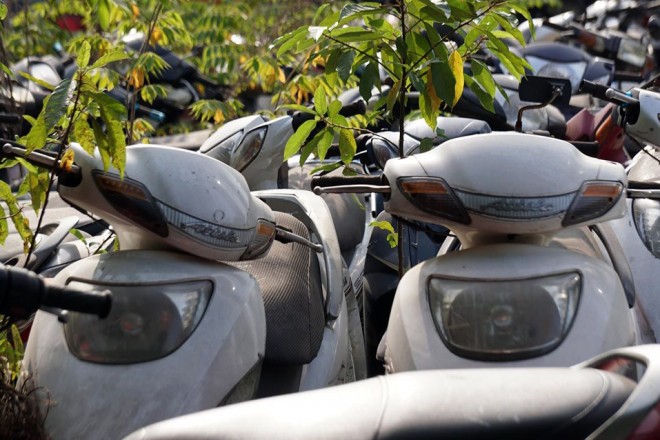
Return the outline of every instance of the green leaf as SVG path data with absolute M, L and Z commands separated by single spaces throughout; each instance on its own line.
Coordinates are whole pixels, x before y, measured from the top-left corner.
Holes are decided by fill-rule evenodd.
M 33 82 L 51 91 L 55 89 L 56 85 L 47 82 L 35 77 L 30 74 L 26 72 L 20 71 L 18 74 L 32 82 Z
M 377 32 L 366 30 L 360 27 L 348 27 L 346 28 L 337 28 L 331 32 L 331 37 L 336 40 L 346 44 L 353 43 L 378 40 L 382 39 L 382 36 Z
M 370 223 L 371 227 L 382 229 L 388 232 L 387 238 L 388 242 L 392 248 L 396 247 L 398 244 L 398 235 L 389 221 L 374 221 Z
M 342 160 L 346 165 L 350 164 L 354 157 L 357 149 L 356 141 L 351 130 L 345 129 L 341 129 L 339 133 L 339 148 Z
M 360 4 L 348 4 L 343 7 L 340 14 L 340 21 L 347 19 L 352 20 L 366 13 L 371 14 L 375 12 L 380 10 L 380 4 L 375 2 L 369 3 L 365 2 Z
M 12 337 L 12 341 L 16 355 L 17 355 L 17 359 L 22 359 L 24 354 L 24 345 L 22 341 L 20 331 L 16 325 L 12 325 L 11 328 Z
M 45 121 L 45 111 L 42 110 L 38 116 L 35 122 L 28 133 L 22 141 L 26 146 L 29 152 L 37 148 L 42 148 L 45 146 L 48 132 Z
M 109 118 L 119 120 L 127 120 L 127 108 L 120 102 L 105 93 L 101 92 L 90 91 L 85 93 L 99 105 L 100 110 L 106 112 Z
M 5 19 L 7 15 L 8 10 L 7 6 L 3 3 L 0 3 L 0 21 Z
M 471 63 L 472 76 L 483 88 L 490 96 L 495 96 L 496 86 L 492 76 L 487 66 L 481 62 L 473 59 Z
M 27 252 L 32 241 L 33 236 L 29 226 L 29 221 L 23 214 L 19 206 L 16 198 L 12 193 L 10 186 L 5 182 L 0 180 L 0 199 L 6 203 L 11 218 L 15 228 L 19 235 L 23 240 L 24 248 L 24 252 Z
M 284 160 L 287 160 L 296 154 L 297 154 L 300 148 L 314 128 L 316 127 L 317 121 L 315 120 L 308 120 L 303 123 L 298 129 L 289 139 L 285 147 L 284 156 Z
M 107 31 L 109 27 L 110 23 L 110 5 L 109 0 L 98 0 L 98 7 L 97 14 L 99 25 L 103 31 Z
M 314 96 L 314 105 L 316 112 L 320 115 L 325 115 L 327 108 L 327 102 L 326 93 L 324 87 L 321 86 L 316 89 Z
M 484 108 L 492 113 L 495 113 L 494 106 L 494 100 L 492 96 L 481 88 L 481 86 L 469 76 L 465 77 L 466 84 L 475 94 Z
M 0 205 L 0 245 L 4 245 L 5 242 L 9 234 L 8 227 L 8 223 L 6 217 L 6 213 L 2 205 Z
M 19 193 L 29 192 L 33 210 L 38 214 L 44 204 L 49 190 L 50 178 L 48 171 L 39 169 L 36 172 L 28 174 L 22 183 L 19 189 Z
M 3 63 L 0 62 L 0 70 L 1 70 L 7 75 L 11 78 L 15 77 L 14 76 L 13 72 Z
M 429 138 L 423 138 L 420 142 L 418 149 L 421 153 L 430 151 L 433 147 L 433 139 Z
M 94 133 L 92 129 L 89 125 L 87 121 L 81 118 L 79 118 L 74 122 L 73 133 L 75 139 L 83 148 L 88 154 L 93 155 L 96 146 L 95 142 Z
M 317 149 L 318 157 L 322 160 L 324 160 L 331 145 L 334 138 L 333 130 L 327 129 L 322 132 L 323 134 L 319 141 L 317 145 Z
M 112 51 L 108 52 L 95 61 L 89 69 L 95 69 L 103 67 L 113 62 L 124 60 L 130 58 L 129 55 L 122 50 L 117 49 Z
M 313 151 L 316 149 L 319 142 L 327 128 L 326 128 L 314 136 L 311 141 L 307 142 L 300 151 L 300 158 L 299 163 L 302 167 L 307 160 Z
M 378 66 L 373 62 L 368 62 L 360 78 L 359 89 L 360 94 L 364 100 L 368 102 L 372 95 L 372 91 L 375 86 L 378 85 L 380 86 L 380 80 Z
M 448 62 L 435 62 L 430 65 L 432 85 L 437 96 L 439 98 L 447 104 L 454 102 L 455 97 L 456 81 L 451 67 Z
M 108 151 L 108 142 L 107 137 L 101 125 L 97 120 L 93 119 L 92 122 L 92 127 L 94 132 L 95 140 L 97 145 L 104 165 L 104 169 L 108 169 L 110 165 L 110 159 Z
M 303 105 L 293 104 L 287 104 L 279 106 L 278 109 L 286 109 L 295 111 L 299 111 L 305 113 L 312 114 L 316 114 L 314 110 L 314 109 L 311 108 Z
M 68 104 L 67 103 L 69 96 L 69 91 L 72 82 L 72 78 L 68 78 L 61 81 L 50 96 L 44 108 L 44 122 L 48 131 L 52 129 L 66 113 Z
M 85 39 L 80 46 L 78 53 L 77 52 L 76 64 L 82 69 L 86 68 L 89 64 L 91 52 L 91 47 L 90 43 Z
M 439 115 L 439 107 L 433 104 L 433 99 L 429 97 L 428 92 L 426 90 L 420 93 L 419 98 L 420 111 L 423 118 L 426 122 L 429 127 L 434 130 L 437 125 L 437 118 Z
M 336 70 L 340 78 L 344 81 L 348 79 L 351 73 L 352 67 L 353 62 L 355 57 L 355 52 L 351 50 L 341 54 L 339 58 Z
M 167 91 L 164 86 L 157 84 L 152 84 L 144 86 L 140 90 L 140 97 L 145 101 L 151 105 L 158 97 L 167 97 Z
M 73 228 L 69 230 L 69 234 L 70 233 L 76 237 L 79 240 L 85 244 L 87 243 L 85 237 L 80 230 Z
M 300 42 L 307 38 L 308 31 L 307 27 L 303 26 L 285 35 L 279 39 L 275 40 L 273 46 L 281 44 L 277 52 L 277 56 L 278 58 L 290 50 Z
M 341 162 L 332 162 L 334 163 L 324 164 L 316 167 L 310 171 L 310 174 L 314 174 L 319 172 L 321 171 L 330 172 L 342 167 L 343 163 Z
M 338 100 L 334 100 L 329 104 L 328 111 L 328 117 L 332 118 L 338 114 L 342 107 L 342 103 Z

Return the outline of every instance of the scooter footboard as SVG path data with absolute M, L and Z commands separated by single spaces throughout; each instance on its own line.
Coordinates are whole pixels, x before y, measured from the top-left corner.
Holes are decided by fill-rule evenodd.
M 450 253 L 423 263 L 410 270 L 402 279 L 397 290 L 384 342 L 384 361 L 389 372 L 439 368 L 473 368 L 493 366 L 567 366 L 611 349 L 634 345 L 637 329 L 620 281 L 611 266 L 596 258 L 565 249 L 522 244 L 497 244 Z

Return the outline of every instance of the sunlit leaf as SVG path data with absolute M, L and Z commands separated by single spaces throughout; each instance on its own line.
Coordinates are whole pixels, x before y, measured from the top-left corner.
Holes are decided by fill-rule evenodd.
M 450 54 L 449 59 L 449 66 L 452 72 L 455 81 L 454 88 L 454 94 L 452 102 L 452 107 L 456 105 L 462 94 L 463 93 L 464 85 L 463 60 L 459 52 L 456 50 Z
M 339 148 L 341 156 L 342 161 L 347 165 L 352 161 L 355 155 L 357 148 L 355 139 L 351 130 L 345 129 L 341 129 L 339 133 Z
M 83 41 L 77 54 L 76 63 L 81 69 L 86 68 L 89 64 L 91 52 L 91 46 L 87 40 Z
M 316 126 L 317 122 L 316 120 L 308 120 L 303 123 L 289 139 L 285 147 L 284 154 L 284 160 L 287 160 L 296 154 L 297 154 L 303 144 L 309 135 Z

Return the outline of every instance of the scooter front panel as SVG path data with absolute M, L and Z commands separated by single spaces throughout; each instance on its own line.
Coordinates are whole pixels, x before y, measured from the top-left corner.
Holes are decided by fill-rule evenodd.
M 146 362 L 116 365 L 92 363 L 80 360 L 69 351 L 62 324 L 54 316 L 40 312 L 35 321 L 27 348 L 24 365 L 25 370 L 33 375 L 36 385 L 47 391 L 52 402 L 46 421 L 47 431 L 56 439 L 89 438 L 105 439 L 118 438 L 146 424 L 184 414 L 214 407 L 221 403 L 234 387 L 263 357 L 265 346 L 265 316 L 259 286 L 249 274 L 231 267 L 176 253 L 149 251 L 131 251 L 92 257 L 71 265 L 57 277 L 61 283 L 72 277 L 92 283 L 133 284 L 201 279 L 210 280 L 215 286 L 209 304 L 197 327 L 176 351 L 162 358 Z

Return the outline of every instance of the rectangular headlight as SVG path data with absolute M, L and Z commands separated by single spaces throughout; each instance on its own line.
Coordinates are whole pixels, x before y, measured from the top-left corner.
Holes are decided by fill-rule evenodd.
M 112 309 L 107 318 L 103 319 L 90 315 L 71 312 L 64 328 L 67 345 L 74 356 L 85 361 L 106 364 L 119 364 L 143 362 L 162 358 L 175 351 L 192 333 L 204 314 L 213 290 L 213 283 L 208 280 L 200 280 L 177 283 L 167 283 L 143 285 L 112 285 L 73 281 L 69 285 L 83 289 L 111 290 L 113 298 Z
M 528 279 L 496 281 L 486 280 L 481 281 L 432 277 L 428 281 L 428 294 L 433 318 L 442 340 L 449 349 L 460 356 L 473 359 L 493 361 L 504 361 L 529 358 L 549 352 L 558 346 L 566 335 L 574 318 L 581 289 L 581 275 L 576 272 Z

